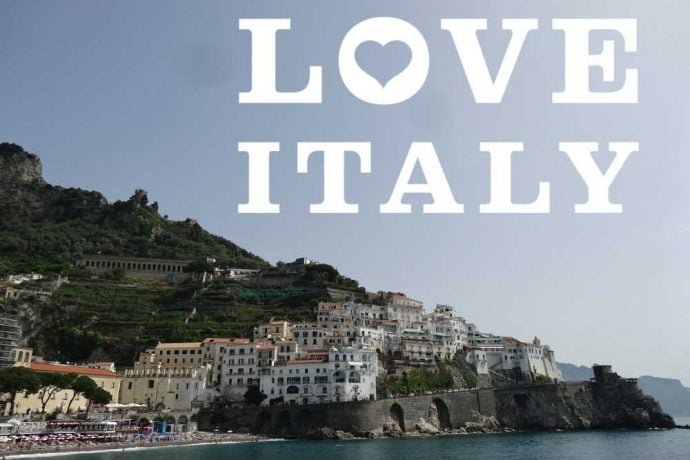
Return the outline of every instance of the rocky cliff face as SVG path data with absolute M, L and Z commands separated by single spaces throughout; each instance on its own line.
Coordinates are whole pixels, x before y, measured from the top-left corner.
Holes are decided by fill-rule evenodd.
M 9 143 L 0 143 L 0 188 L 7 188 L 21 184 L 30 184 L 35 183 L 40 184 L 44 183 L 42 176 L 42 165 L 40 159 L 35 155 L 30 154 L 26 152 L 18 145 Z
M 598 428 L 616 428 L 620 427 L 639 428 L 670 428 L 675 426 L 672 417 L 663 411 L 659 403 L 653 398 L 644 394 L 639 388 L 635 379 L 623 379 L 614 374 L 614 377 L 603 381 L 597 381 L 591 384 L 591 392 L 597 408 L 592 421 L 593 425 Z
M 612 373 L 608 378 L 586 383 L 541 385 L 537 386 L 496 390 L 495 394 L 497 417 L 503 425 L 519 429 L 535 430 L 578 429 L 596 428 L 605 429 L 632 428 L 636 429 L 651 428 L 671 428 L 675 426 L 673 419 L 663 411 L 656 400 L 643 394 L 634 380 L 621 378 Z

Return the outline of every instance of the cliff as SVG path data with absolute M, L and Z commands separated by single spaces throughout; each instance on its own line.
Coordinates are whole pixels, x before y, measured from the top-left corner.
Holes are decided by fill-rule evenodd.
M 690 417 L 690 388 L 683 386 L 682 382 L 676 379 L 648 376 L 641 376 L 638 380 L 638 386 L 642 391 L 658 400 L 663 410 L 674 416 L 681 417 Z M 565 380 L 571 382 L 576 382 L 589 381 L 593 376 L 592 368 L 587 366 L 578 366 L 566 363 L 557 363 Z
M 503 425 L 519 429 L 534 430 L 579 429 L 593 428 L 602 429 L 627 428 L 639 429 L 644 428 L 673 428 L 675 424 L 671 416 L 665 413 L 656 400 L 642 392 L 634 379 L 623 379 L 611 371 L 609 366 L 598 366 L 605 368 L 606 372 L 600 373 L 592 382 L 540 385 L 522 388 L 513 388 L 496 390 L 496 416 Z
M 21 184 L 43 184 L 42 171 L 42 165 L 40 159 L 35 155 L 27 153 L 19 146 L 15 144 L 3 143 L 0 146 L 0 188 L 7 188 Z
M 150 203 L 146 192 L 138 189 L 129 200 L 110 203 L 98 192 L 56 186 L 46 183 L 42 176 L 42 167 L 40 159 L 16 144 L 0 143 L 0 245 L 0 277 L 4 274 L 35 271 L 45 274 L 64 272 L 77 259 L 86 254 L 95 254 L 200 260 L 211 256 L 223 264 L 252 268 L 269 266 L 264 260 L 227 240 L 209 233 L 193 220 L 174 221 L 159 213 L 157 202 Z

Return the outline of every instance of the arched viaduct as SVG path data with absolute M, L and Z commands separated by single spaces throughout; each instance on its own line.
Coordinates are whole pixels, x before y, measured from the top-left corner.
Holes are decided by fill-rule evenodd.
M 474 390 L 371 401 L 306 405 L 286 405 L 270 407 L 247 407 L 212 411 L 202 410 L 199 414 L 198 423 L 199 429 L 210 431 L 216 430 L 294 436 L 304 435 L 316 428 L 326 427 L 353 433 L 373 431 L 392 421 L 397 423 L 403 431 L 413 431 L 420 419 L 433 422 L 436 426 L 442 429 L 460 428 L 466 422 L 474 420 L 472 411 L 487 415 L 495 415 L 495 407 L 493 390 Z

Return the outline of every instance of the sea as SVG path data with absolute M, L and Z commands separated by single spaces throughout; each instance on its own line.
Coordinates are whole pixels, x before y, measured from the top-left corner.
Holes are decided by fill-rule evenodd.
M 201 460 L 231 459 L 244 460 L 372 460 L 469 459 L 484 460 L 507 459 L 511 460 L 572 459 L 626 459 L 690 459 L 690 429 L 639 431 L 631 430 L 488 434 L 482 435 L 459 435 L 432 437 L 412 437 L 400 439 L 337 441 L 300 441 L 284 440 L 215 445 L 175 446 L 111 452 L 75 454 L 60 454 L 59 459 L 73 458 L 81 460 L 174 460 L 178 459 Z M 677 423 L 689 423 L 690 419 L 680 419 Z

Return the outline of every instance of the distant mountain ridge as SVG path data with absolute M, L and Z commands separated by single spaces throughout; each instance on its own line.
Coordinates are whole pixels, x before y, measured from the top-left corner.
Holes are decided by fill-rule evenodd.
M 638 385 L 642 391 L 658 400 L 664 410 L 673 416 L 680 417 L 690 417 L 690 388 L 684 387 L 681 381 L 674 379 L 664 378 L 649 376 L 642 376 L 638 378 Z M 566 363 L 557 363 L 566 381 L 586 381 L 593 377 L 592 367 L 578 366 Z
M 145 190 L 137 190 L 129 200 L 110 203 L 98 192 L 49 185 L 42 177 L 42 166 L 39 157 L 26 151 L 19 145 L 0 142 L 0 274 L 35 271 L 43 273 L 53 273 L 66 270 L 75 260 L 86 254 L 99 254 L 177 259 L 203 260 L 207 257 L 214 257 L 219 263 L 247 268 L 257 268 L 269 265 L 266 261 L 225 239 L 208 233 L 195 220 L 173 221 L 159 214 L 157 202 L 150 204 Z

